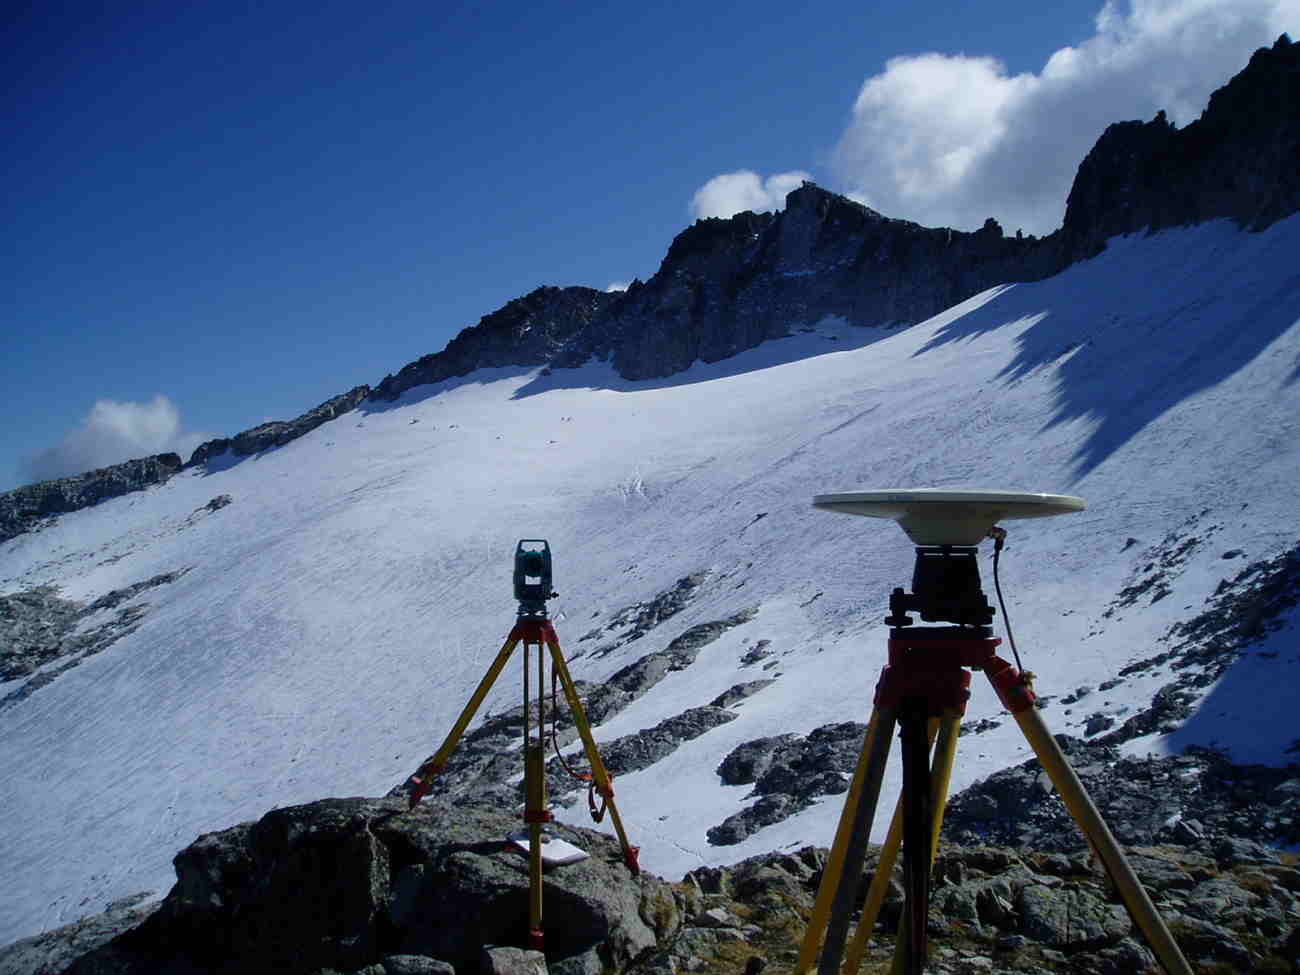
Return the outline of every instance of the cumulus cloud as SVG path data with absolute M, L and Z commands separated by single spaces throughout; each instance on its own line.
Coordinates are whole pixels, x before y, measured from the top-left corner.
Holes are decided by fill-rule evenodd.
M 207 437 L 203 434 L 183 432 L 179 411 L 167 396 L 159 394 L 149 403 L 121 402 L 105 399 L 96 401 L 80 425 L 69 432 L 58 445 L 46 449 L 27 459 L 23 466 L 23 474 L 28 481 L 40 481 L 67 476 L 141 457 L 169 451 L 179 453 L 184 460 Z
M 776 210 L 782 207 L 787 194 L 800 186 L 803 181 L 811 179 L 810 173 L 800 170 L 775 174 L 764 179 L 749 169 L 714 176 L 696 192 L 691 202 L 691 212 L 695 218 L 716 217 L 727 218 L 745 210 L 757 212 Z
M 1251 52 L 1300 24 L 1300 0 L 1108 0 L 1096 17 L 1094 35 L 1077 46 L 1058 49 L 1037 73 L 1010 74 L 997 58 L 933 53 L 890 59 L 883 72 L 867 79 L 857 97 L 850 120 L 833 153 L 831 167 L 837 186 L 886 215 L 915 220 L 926 225 L 973 229 L 993 215 L 1008 229 L 1044 234 L 1060 226 L 1070 185 L 1078 165 L 1109 122 L 1131 119 L 1149 120 L 1162 108 L 1179 126 L 1195 120 L 1213 91 L 1244 66 Z

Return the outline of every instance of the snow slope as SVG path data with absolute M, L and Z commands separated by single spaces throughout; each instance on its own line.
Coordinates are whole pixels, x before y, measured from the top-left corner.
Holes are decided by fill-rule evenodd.
M 549 538 L 560 596 L 550 605 L 575 676 L 598 681 L 693 625 L 757 606 L 758 612 L 595 732 L 604 741 L 705 703 L 738 681 L 779 677 L 738 709 L 739 718 L 687 743 L 655 766 L 618 779 L 618 803 L 647 868 L 666 876 L 788 845 L 829 842 L 843 797 L 832 797 L 734 847 L 709 847 L 704 832 L 747 804 L 748 787 L 721 787 L 715 766 L 740 741 L 865 717 L 884 653 L 887 591 L 910 582 L 911 546 L 894 525 L 814 511 L 813 494 L 875 487 L 956 486 L 1081 494 L 1085 513 L 1011 524 L 1002 580 L 1024 660 L 1044 694 L 1097 685 L 1152 648 L 1244 562 L 1220 556 L 1238 548 L 1246 561 L 1273 556 L 1296 543 L 1299 504 L 1300 216 L 1253 235 L 1220 223 L 1113 241 L 1103 255 L 1041 283 L 991 289 L 922 324 L 899 330 L 853 329 L 833 321 L 664 382 L 626 383 L 598 362 L 576 371 L 497 370 L 414 390 L 389 407 L 365 406 L 280 449 L 67 515 L 43 531 L 0 545 L 0 592 L 57 582 L 66 597 L 85 600 L 173 569 L 192 571 L 139 597 L 151 606 L 138 630 L 0 714 L 0 944 L 64 923 L 131 892 L 170 888 L 170 856 L 200 833 L 325 795 L 382 795 L 437 747 L 514 622 L 510 561 L 517 538 Z M 1251 761 L 1278 761 L 1298 732 L 1283 697 L 1300 672 L 1296 641 L 1274 640 L 1275 657 L 1251 661 L 1249 708 L 1196 718 L 1196 733 Z M 620 608 L 649 598 L 697 569 L 710 576 L 688 608 L 648 635 L 596 660 L 579 637 Z M 1169 576 L 1170 596 L 1102 616 L 1169 531 L 1204 538 Z M 954 789 L 1024 758 L 1028 752 L 1009 722 L 961 747 Z M 1095 707 L 1121 716 L 1143 706 L 1168 675 L 1155 671 L 1094 697 Z M 518 657 L 488 699 L 487 711 L 519 703 Z M 774 669 L 742 668 L 740 656 L 759 639 L 772 640 Z M 994 694 L 977 682 L 968 719 L 996 715 Z M 1047 710 L 1053 729 L 1082 735 L 1081 716 Z M 879 819 L 889 813 L 899 771 L 893 764 Z M 234 500 L 218 512 L 201 509 L 220 493 Z

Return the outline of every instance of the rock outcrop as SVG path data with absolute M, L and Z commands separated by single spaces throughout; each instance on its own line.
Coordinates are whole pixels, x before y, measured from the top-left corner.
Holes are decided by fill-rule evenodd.
M 756 803 L 730 816 L 706 832 L 711 845 L 732 845 L 742 841 L 761 828 L 781 821 L 810 806 L 817 797 L 846 793 L 864 741 L 866 725 L 855 722 L 841 722 L 822 726 L 810 732 L 807 737 L 789 734 L 762 738 L 740 744 L 726 756 L 717 770 L 721 781 L 728 785 L 752 784 Z
M 528 862 L 505 839 L 520 828 L 518 817 L 487 808 L 427 803 L 410 812 L 401 800 L 330 799 L 272 811 L 260 820 L 201 837 L 175 857 L 177 883 L 156 911 L 143 923 L 80 959 L 68 973 L 281 973 L 425 971 L 438 962 L 458 972 L 479 972 L 484 946 L 528 948 Z M 671 887 L 649 874 L 631 875 L 616 841 L 600 833 L 555 825 L 555 833 L 591 853 L 589 859 L 546 872 L 544 890 L 545 953 L 551 975 L 621 970 L 674 934 L 681 919 Z
M 540 365 L 549 361 L 575 334 L 599 317 L 620 295 L 576 287 L 541 287 L 481 318 L 477 325 L 464 329 L 440 352 L 428 355 L 405 366 L 395 375 L 387 375 L 376 387 L 371 395 L 375 400 L 392 401 L 412 387 L 462 376 L 481 368 Z
M 1210 852 L 1236 844 L 1293 846 L 1300 841 L 1300 766 L 1279 767 L 1235 764 L 1211 750 L 1192 747 L 1180 755 L 1162 759 L 1122 758 L 1114 745 L 1057 735 L 1057 739 L 1114 834 L 1122 843 L 1173 842 L 1204 844 Z M 986 843 L 1021 846 L 1048 852 L 1069 852 L 1084 848 L 1085 842 L 1041 765 L 1035 759 L 996 773 L 964 790 L 950 801 L 944 821 L 944 835 L 957 843 Z
M 235 457 L 244 457 L 290 442 L 356 407 L 370 394 L 370 386 L 362 385 L 330 399 L 290 421 L 271 421 L 244 431 L 230 438 L 218 438 L 201 444 L 186 463 L 176 453 L 164 453 L 61 479 L 24 486 L 0 495 L 0 544 L 28 531 L 37 530 L 52 517 L 89 507 L 109 499 L 164 483 L 181 470 L 205 464 L 228 453 Z
M 150 606 L 137 598 L 155 588 L 175 582 L 190 570 L 186 569 L 162 573 L 143 581 L 109 592 L 87 604 L 61 598 L 53 586 L 41 586 L 0 597 L 0 681 L 24 680 L 22 684 L 0 696 L 0 712 L 18 704 L 68 671 L 137 629 Z
M 47 519 L 162 483 L 182 468 L 181 458 L 176 453 L 163 453 L 64 478 L 24 486 L 0 495 L 0 543 L 37 528 Z
M 914 323 L 996 283 L 1048 275 L 1057 269 L 1054 249 L 1033 238 L 1007 238 L 993 219 L 973 233 L 922 227 L 909 221 L 892 219 L 807 181 L 787 196 L 785 210 L 775 214 L 742 213 L 728 219 L 704 218 L 677 236 L 658 272 L 646 283 L 635 282 L 611 309 L 576 336 L 554 360 L 556 366 L 577 366 L 593 357 L 609 359 L 621 377 L 636 380 L 668 377 L 697 361 L 716 362 L 834 315 L 860 327 Z
M 249 456 L 271 448 L 284 445 L 310 432 L 326 422 L 354 409 L 371 393 L 368 385 L 362 385 L 328 400 L 291 421 L 270 421 L 241 432 L 230 438 L 220 438 L 205 442 L 196 449 L 185 466 L 189 467 L 199 465 L 229 452 L 237 457 Z
M 556 831 L 590 851 L 591 859 L 547 872 L 544 887 L 545 957 L 527 951 L 527 864 L 502 838 L 519 827 L 516 817 L 480 807 L 423 806 L 410 813 L 394 800 L 331 799 L 272 812 L 258 821 L 201 837 L 176 857 L 177 883 L 161 905 L 134 906 L 140 897 L 128 899 L 104 915 L 0 949 L 2 975 L 28 975 L 65 970 L 72 975 L 172 975 L 225 972 L 382 975 L 549 971 L 553 975 L 702 972 L 788 975 L 793 969 L 827 860 L 827 850 L 810 847 L 761 855 L 727 867 L 700 867 L 673 884 L 627 871 L 616 842 L 600 833 L 557 826 Z M 932 872 L 929 973 L 952 975 L 994 971 L 1120 975 L 1153 970 L 1155 960 L 1112 887 L 1085 850 L 1070 855 L 1007 847 L 943 843 Z M 1129 845 L 1125 854 L 1190 962 L 1197 971 L 1290 971 L 1299 948 L 1300 870 L 1273 850 L 1250 844 L 1199 842 Z M 903 908 L 902 868 L 896 864 L 866 954 L 864 970 L 887 970 Z M 880 859 L 873 847 L 855 897 L 860 908 Z
M 1061 229 L 1045 238 L 1005 236 L 993 217 L 974 233 L 932 228 L 888 217 L 808 182 L 787 196 L 784 211 L 699 220 L 676 237 L 656 274 L 611 297 L 584 289 L 543 289 L 508 305 L 460 334 L 444 351 L 411 364 L 376 388 L 375 398 L 392 398 L 415 384 L 433 382 L 489 365 L 530 364 L 576 367 L 593 358 L 608 360 L 626 380 L 665 379 L 699 362 L 717 362 L 831 315 L 866 328 L 918 322 L 994 284 L 1039 280 L 1096 254 L 1110 236 L 1228 217 L 1257 230 L 1300 209 L 1300 51 L 1284 34 L 1272 48 L 1258 50 L 1246 68 L 1213 95 L 1200 119 L 1179 131 L 1160 113 L 1152 122 L 1120 122 L 1108 128 L 1078 169 Z
M 1200 118 L 1179 131 L 1161 112 L 1150 122 L 1130 121 L 1110 125 L 1081 164 L 1068 199 L 1062 237 L 1062 260 L 1067 263 L 1094 255 L 1110 236 L 1229 218 L 1258 230 L 1300 209 L 1300 49 L 1284 33 L 1271 48 L 1257 50 L 1246 68 L 1213 94 Z

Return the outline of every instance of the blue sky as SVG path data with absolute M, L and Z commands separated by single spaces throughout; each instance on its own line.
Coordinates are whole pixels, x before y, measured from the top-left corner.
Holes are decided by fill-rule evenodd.
M 1148 0 L 1119 4 L 994 0 L 978 4 L 740 3 L 598 6 L 539 1 L 531 4 L 369 3 L 34 4 L 9 21 L 3 112 L 10 150 L 4 154 L 5 294 L 0 374 L 10 407 L 0 448 L 0 488 L 167 449 L 191 450 L 199 440 L 298 414 L 353 385 L 377 382 L 506 302 L 542 284 L 608 286 L 653 274 L 672 237 L 698 216 L 780 206 L 783 192 L 805 175 L 899 217 L 969 228 L 995 215 L 1009 231 L 1046 232 L 1058 226 L 1073 169 L 1107 122 L 1168 111 L 1184 124 L 1257 47 L 1300 24 L 1300 0 Z

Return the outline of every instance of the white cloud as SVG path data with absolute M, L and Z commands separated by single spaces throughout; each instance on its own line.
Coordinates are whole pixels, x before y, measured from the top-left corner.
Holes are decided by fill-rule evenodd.
M 691 202 L 691 212 L 696 219 L 708 217 L 730 217 L 745 210 L 757 212 L 776 210 L 782 207 L 787 194 L 797 188 L 805 180 L 811 179 L 810 174 L 801 170 L 775 174 L 764 179 L 751 170 L 743 170 L 714 176 L 696 192 Z
M 1300 24 L 1300 0 L 1109 0 L 1097 15 L 1095 35 L 1079 45 L 1056 50 L 1039 72 L 1011 75 L 997 58 L 933 53 L 890 59 L 883 72 L 865 81 L 831 161 L 836 184 L 886 215 L 914 220 L 927 225 L 973 229 L 993 215 L 1008 229 L 1043 234 L 1059 227 L 1076 167 L 1109 123 L 1129 119 L 1149 120 L 1162 108 L 1180 126 L 1196 119 L 1212 92 L 1243 67 L 1252 51 Z
M 207 435 L 183 432 L 179 411 L 167 396 L 159 394 L 149 403 L 121 402 L 105 399 L 96 401 L 80 425 L 69 432 L 58 445 L 46 449 L 24 461 L 23 474 L 28 481 L 41 481 L 79 473 L 137 458 L 169 451 L 179 453 L 184 461 Z

